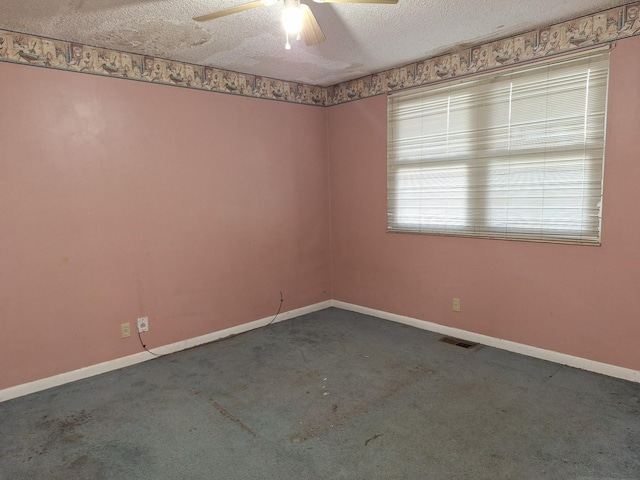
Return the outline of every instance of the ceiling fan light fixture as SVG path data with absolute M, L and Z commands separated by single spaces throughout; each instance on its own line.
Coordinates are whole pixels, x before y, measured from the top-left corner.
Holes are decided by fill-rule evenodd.
M 293 4 L 284 8 L 282 16 L 282 20 L 285 31 L 289 34 L 298 36 L 302 28 L 303 20 L 303 14 L 301 9 L 299 5 Z
M 282 21 L 287 36 L 286 49 L 290 51 L 289 35 L 295 36 L 296 40 L 304 39 L 306 46 L 316 46 L 327 39 L 321 28 L 313 12 L 307 3 L 303 3 L 299 0 L 254 0 L 249 2 L 231 7 L 207 14 L 194 17 L 194 21 L 202 22 L 211 20 L 260 7 L 269 6 L 281 2 L 283 5 Z M 397 4 L 399 0 L 312 0 L 316 3 L 346 3 Z

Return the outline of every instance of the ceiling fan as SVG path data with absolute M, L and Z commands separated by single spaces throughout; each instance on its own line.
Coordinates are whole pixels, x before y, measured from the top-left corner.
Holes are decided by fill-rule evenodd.
M 290 34 L 298 39 L 302 38 L 308 46 L 316 45 L 324 41 L 326 38 L 322 30 L 309 6 L 297 0 L 259 0 L 235 6 L 200 16 L 194 17 L 193 20 L 201 22 L 207 21 L 259 7 L 272 5 L 280 1 L 284 6 L 282 15 L 283 25 L 287 36 L 286 49 L 290 49 L 289 36 Z M 397 4 L 399 0 L 312 0 L 316 3 L 358 3 L 381 4 Z

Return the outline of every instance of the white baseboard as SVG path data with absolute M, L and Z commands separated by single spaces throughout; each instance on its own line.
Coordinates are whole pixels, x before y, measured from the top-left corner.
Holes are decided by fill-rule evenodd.
M 399 323 L 445 335 L 454 337 L 524 355 L 548 361 L 629 381 L 640 383 L 640 371 L 603 363 L 531 346 L 459 329 L 417 319 L 344 302 L 333 300 L 331 305 L 337 308 L 356 312 Z
M 116 359 L 38 380 L 0 390 L 0 402 L 26 395 L 72 382 L 151 360 L 155 358 L 152 354 L 145 351 L 128 356 Z M 331 306 L 330 300 L 285 312 L 279 313 L 275 319 L 271 316 L 219 331 L 152 349 L 154 353 L 161 355 L 169 354 L 249 331 L 266 325 L 273 321 L 276 323 L 327 308 Z
M 450 327 L 409 317 L 335 300 L 329 300 L 297 309 L 281 313 L 275 318 L 275 323 L 290 319 L 327 308 L 331 306 L 372 316 L 445 335 L 451 336 L 516 353 L 613 377 L 640 383 L 640 371 L 603 363 L 531 346 Z M 144 351 L 135 354 L 27 383 L 0 390 L 0 402 L 26 395 L 140 363 L 156 357 Z M 237 326 L 152 349 L 154 353 L 162 355 L 173 353 L 242 333 L 265 326 L 274 320 L 271 316 Z

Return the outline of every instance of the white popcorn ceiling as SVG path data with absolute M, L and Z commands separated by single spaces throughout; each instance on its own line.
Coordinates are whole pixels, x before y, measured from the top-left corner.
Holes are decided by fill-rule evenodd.
M 285 35 L 280 22 L 281 0 L 277 5 L 257 8 L 203 23 L 193 21 L 192 17 L 248 2 L 246 0 L 0 0 L 0 29 L 70 41 L 110 49 L 155 56 L 177 61 L 210 66 L 222 69 L 323 86 L 331 85 L 423 59 L 466 45 L 471 45 L 523 32 L 633 2 L 628 0 L 401 0 L 395 5 L 357 4 L 320 4 L 305 0 L 311 7 L 327 38 L 325 42 L 309 48 L 302 41 L 292 43 L 292 50 L 285 50 Z

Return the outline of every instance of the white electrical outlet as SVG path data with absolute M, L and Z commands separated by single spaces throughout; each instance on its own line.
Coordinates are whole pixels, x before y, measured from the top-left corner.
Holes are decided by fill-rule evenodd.
M 453 303 L 452 308 L 454 312 L 460 312 L 461 310 L 461 303 L 459 298 L 453 298 Z
M 137 323 L 138 333 L 147 332 L 149 329 L 149 322 L 148 317 L 142 317 L 137 319 Z
M 125 323 L 121 324 L 121 338 L 126 338 L 130 337 L 130 323 L 126 322 L 128 323 Z

